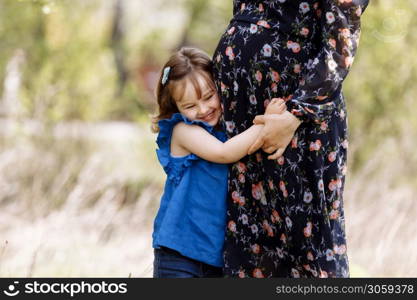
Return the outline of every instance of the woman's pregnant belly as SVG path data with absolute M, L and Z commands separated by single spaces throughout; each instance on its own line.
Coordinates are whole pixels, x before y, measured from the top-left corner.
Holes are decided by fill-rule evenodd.
M 261 22 L 257 24 L 236 20 L 231 22 L 220 40 L 213 57 L 214 67 L 214 78 L 221 94 L 224 110 L 224 117 L 225 121 L 233 120 L 242 123 L 235 133 L 240 132 L 249 126 L 256 115 L 263 114 L 270 99 L 277 97 L 290 98 L 299 85 L 304 70 L 317 54 L 317 44 L 313 38 L 301 37 L 297 34 L 281 32 L 272 28 L 267 28 L 268 24 Z M 305 34 L 311 31 L 307 28 Z

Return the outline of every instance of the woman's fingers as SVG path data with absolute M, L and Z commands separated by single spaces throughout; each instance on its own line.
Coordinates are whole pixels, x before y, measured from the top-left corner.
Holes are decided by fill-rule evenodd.
M 252 154 L 253 153 L 258 150 L 262 146 L 264 142 L 263 137 L 258 137 L 256 141 L 252 144 L 248 151 L 248 155 Z
M 265 152 L 269 154 L 270 154 L 277 150 L 277 148 L 273 146 L 268 146 L 270 147 L 265 147 L 267 148 L 263 149 L 264 151 Z
M 287 110 L 287 106 L 286 106 L 285 102 L 284 102 L 280 104 L 279 109 L 279 113 L 282 113 L 286 111 Z
M 272 102 L 270 103 L 279 104 L 286 103 L 284 102 L 286 101 L 281 98 L 274 98 L 270 101 Z
M 268 156 L 268 159 L 272 160 L 277 159 L 282 156 L 285 150 L 285 148 L 280 148 L 272 155 Z

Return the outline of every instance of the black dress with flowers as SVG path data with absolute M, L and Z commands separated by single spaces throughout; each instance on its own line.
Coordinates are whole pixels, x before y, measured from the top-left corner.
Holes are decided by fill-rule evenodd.
M 229 138 L 247 129 L 256 115 L 263 114 L 270 98 L 280 97 L 285 99 L 289 111 L 303 121 L 282 157 L 277 160 L 267 160 L 268 154 L 260 150 L 232 165 L 229 172 L 229 192 L 227 230 L 224 253 L 226 276 L 253 277 L 349 277 L 349 272 L 345 233 L 343 194 L 346 173 L 347 139 L 347 119 L 344 98 L 341 88 L 352 64 L 359 41 L 361 16 L 370 0 L 283 0 L 247 1 L 235 0 L 233 19 L 223 35 L 214 54 L 214 77 L 222 99 L 224 112 L 223 123 Z

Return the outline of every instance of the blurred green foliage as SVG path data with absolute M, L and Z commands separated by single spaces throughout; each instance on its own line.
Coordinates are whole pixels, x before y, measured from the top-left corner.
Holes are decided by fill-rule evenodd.
M 20 48 L 24 58 L 21 70 L 22 81 L 19 92 L 23 116 L 51 122 L 72 119 L 77 119 L 93 121 L 114 119 L 123 120 L 146 120 L 146 114 L 154 110 L 153 84 L 162 64 L 172 51 L 183 45 L 199 46 L 211 55 L 221 34 L 231 17 L 232 0 L 170 0 L 140 1 L 61 0 L 0 0 L 0 100 L 4 92 L 7 66 Z M 348 105 L 350 135 L 352 148 L 351 163 L 354 169 L 360 166 L 387 137 L 416 136 L 417 124 L 415 113 L 417 87 L 414 83 L 417 79 L 417 21 L 413 17 L 417 12 L 417 2 L 412 0 L 373 0 L 363 16 L 361 44 L 352 69 L 343 86 Z

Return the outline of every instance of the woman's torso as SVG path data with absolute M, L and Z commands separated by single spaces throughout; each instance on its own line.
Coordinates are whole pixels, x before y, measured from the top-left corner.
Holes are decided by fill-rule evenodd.
M 246 129 L 256 115 L 263 114 L 268 100 L 277 97 L 290 98 L 300 84 L 301 76 L 307 67 L 312 64 L 317 56 L 321 45 L 320 34 L 320 19 L 321 9 L 317 0 L 303 0 L 246 1 L 234 0 L 233 17 L 221 39 L 213 57 L 215 78 L 221 93 L 237 95 L 242 88 L 246 90 L 246 101 L 234 101 L 232 97 L 222 97 L 229 100 L 224 103 L 225 125 L 229 137 L 239 133 Z M 231 120 L 238 120 L 238 124 L 230 124 Z

